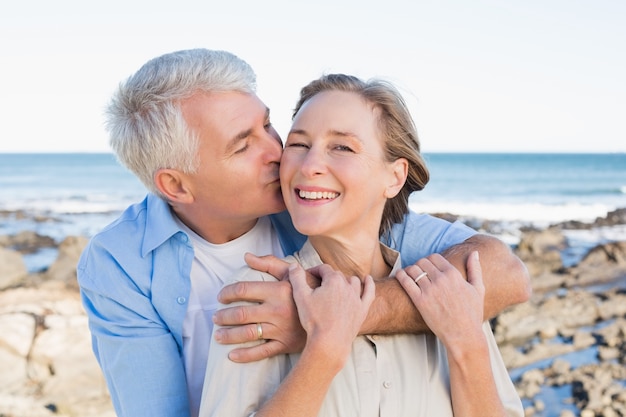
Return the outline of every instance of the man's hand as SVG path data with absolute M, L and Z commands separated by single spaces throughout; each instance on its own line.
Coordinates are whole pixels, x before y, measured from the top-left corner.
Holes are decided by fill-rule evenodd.
M 214 323 L 223 326 L 235 326 L 219 329 L 216 333 L 216 339 L 219 343 L 228 344 L 240 343 L 257 340 L 257 323 L 261 323 L 264 338 L 267 342 L 253 347 L 235 349 L 229 354 L 229 358 L 236 362 L 252 362 L 280 354 L 297 352 L 301 352 L 306 342 L 306 334 L 299 322 L 297 309 L 293 300 L 291 283 L 285 279 L 288 275 L 288 263 L 273 256 L 258 257 L 247 253 L 245 259 L 249 266 L 260 271 L 269 273 L 279 280 L 278 282 L 240 282 L 225 286 L 218 295 L 218 300 L 225 305 L 238 301 L 251 301 L 259 304 L 237 306 L 219 310 L 214 316 Z

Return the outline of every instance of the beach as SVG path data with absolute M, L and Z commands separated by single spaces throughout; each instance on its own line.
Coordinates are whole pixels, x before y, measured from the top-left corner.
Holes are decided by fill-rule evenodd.
M 528 179 L 547 169 L 543 165 L 529 172 L 493 157 L 430 156 L 433 192 L 412 199 L 411 209 L 466 223 L 480 232 L 494 235 L 508 242 L 530 271 L 534 293 L 528 302 L 511 307 L 491 320 L 499 347 L 529 416 L 626 416 L 626 211 L 626 182 L 624 156 L 619 154 L 613 170 L 598 172 L 597 166 L 606 166 L 615 158 L 608 156 L 595 165 L 585 159 L 562 157 L 570 167 L 578 167 L 551 185 L 543 178 Z M 89 238 L 113 219 L 127 205 L 142 198 L 146 190 L 109 155 L 69 155 L 16 158 L 0 154 L 0 183 L 7 196 L 0 204 L 0 368 L 0 416 L 114 416 L 107 389 L 92 352 L 86 317 L 77 292 L 75 264 Z M 499 173 L 490 184 L 485 178 L 495 171 Z M 537 161 L 529 157 L 526 166 Z

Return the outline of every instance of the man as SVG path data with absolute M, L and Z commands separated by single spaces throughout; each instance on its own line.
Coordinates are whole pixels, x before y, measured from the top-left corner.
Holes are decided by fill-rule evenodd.
M 255 76 L 248 64 L 228 52 L 198 49 L 176 52 L 152 59 L 120 86 L 107 112 L 111 145 L 121 162 L 138 176 L 151 192 L 144 201 L 128 208 L 119 219 L 94 236 L 78 263 L 78 279 L 92 334 L 94 352 L 102 368 L 118 416 L 178 416 L 197 415 L 221 277 L 228 277 L 244 264 L 244 252 L 281 257 L 295 251 L 305 240 L 293 228 L 284 208 L 277 175 L 283 145 L 270 122 L 269 110 L 255 94 Z M 495 239 L 477 235 L 468 227 L 413 213 L 394 232 L 393 241 L 408 262 L 466 241 L 448 251 L 447 257 L 462 270 L 466 255 L 477 248 L 481 253 L 487 291 L 487 316 L 528 297 L 528 278 L 525 268 L 503 243 Z M 233 352 L 232 360 L 247 361 L 299 349 L 303 344 L 303 330 L 299 327 L 288 281 L 253 285 L 238 285 L 224 289 L 220 301 L 227 302 L 243 299 L 260 303 L 256 306 L 222 311 L 215 320 L 224 325 L 242 325 L 219 334 L 222 343 L 232 343 L 262 338 L 269 341 L 256 349 Z M 421 328 L 413 306 L 395 280 L 383 280 L 376 288 L 383 297 L 371 310 L 363 332 L 406 332 Z M 251 259 L 252 265 L 279 274 L 280 265 L 271 258 Z

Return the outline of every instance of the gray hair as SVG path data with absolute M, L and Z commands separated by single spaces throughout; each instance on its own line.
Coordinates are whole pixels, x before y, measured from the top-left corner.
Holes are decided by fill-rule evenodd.
M 157 170 L 165 168 L 177 169 L 187 173 L 196 172 L 199 164 L 197 156 L 198 144 L 197 133 L 190 130 L 183 117 L 180 101 L 200 92 L 221 92 L 236 91 L 246 93 L 254 93 L 256 89 L 256 75 L 249 64 L 229 52 L 203 49 L 192 49 L 173 52 L 150 60 L 119 86 L 106 110 L 106 127 L 110 136 L 110 144 L 120 162 L 136 175 L 151 192 L 163 197 L 154 184 L 153 176 Z

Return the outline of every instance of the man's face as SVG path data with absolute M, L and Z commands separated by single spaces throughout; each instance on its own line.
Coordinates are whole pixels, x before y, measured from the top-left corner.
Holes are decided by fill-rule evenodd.
M 181 105 L 184 117 L 190 128 L 198 134 L 200 166 L 197 173 L 187 176 L 187 182 L 194 197 L 194 216 L 204 222 L 212 223 L 214 227 L 223 227 L 236 229 L 255 221 L 258 217 L 284 210 L 284 205 L 280 190 L 279 171 L 279 164 L 282 151 L 282 142 L 270 122 L 269 110 L 256 95 L 236 92 L 221 92 L 219 93 L 199 93 L 182 101 Z

